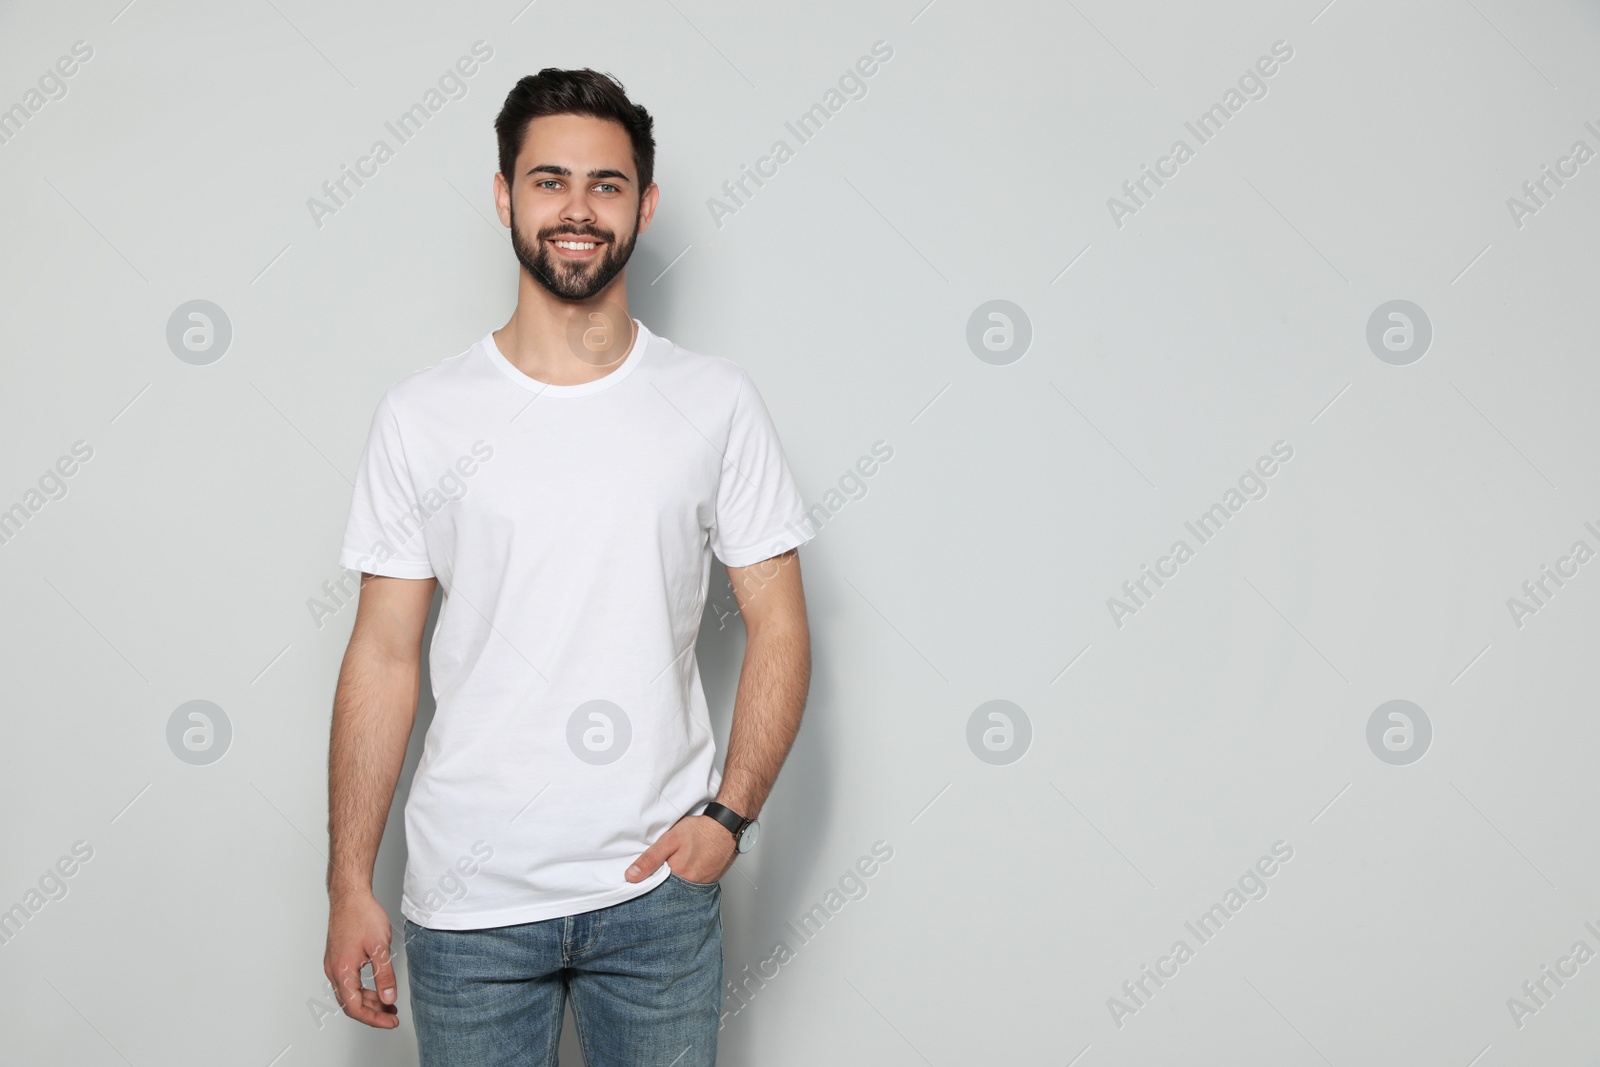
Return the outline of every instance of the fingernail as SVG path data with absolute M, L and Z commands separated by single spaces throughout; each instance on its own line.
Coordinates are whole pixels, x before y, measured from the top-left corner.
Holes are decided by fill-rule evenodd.
M 395 999 L 395 990 L 392 988 L 388 988 L 382 991 L 382 1000 L 386 1003 L 393 1003 Z
M 627 873 L 628 877 L 637 876 L 640 872 L 640 868 L 636 865 L 629 867 Z

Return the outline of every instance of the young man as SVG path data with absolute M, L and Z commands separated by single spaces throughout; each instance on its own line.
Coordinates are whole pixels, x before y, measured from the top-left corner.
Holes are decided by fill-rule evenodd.
M 651 116 L 606 75 L 550 68 L 517 82 L 496 121 L 500 154 L 493 194 L 522 269 L 511 320 L 467 349 L 392 384 L 378 403 L 356 481 L 339 563 L 362 572 L 359 607 L 335 695 L 330 750 L 330 915 L 325 967 L 347 1015 L 377 1028 L 398 1026 L 390 919 L 371 891 L 374 862 L 412 728 L 420 683 L 421 638 L 435 584 L 445 589 L 429 660 L 437 707 L 406 806 L 407 864 L 401 905 L 413 1011 L 423 1067 L 555 1064 L 564 1004 L 569 995 L 588 1067 L 712 1067 L 723 999 L 719 878 L 756 836 L 755 822 L 798 729 L 810 678 L 809 638 L 796 548 L 814 534 L 766 407 L 748 375 L 730 360 L 690 353 L 628 315 L 625 264 L 658 205 Z M 727 567 L 748 635 L 724 770 L 719 772 L 695 651 L 713 554 Z

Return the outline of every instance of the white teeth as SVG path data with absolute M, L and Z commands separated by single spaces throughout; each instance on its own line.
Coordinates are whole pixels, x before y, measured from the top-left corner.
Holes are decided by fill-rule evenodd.
M 596 243 L 587 243 L 568 241 L 559 241 L 553 242 L 559 247 L 574 250 L 588 250 L 596 247 Z

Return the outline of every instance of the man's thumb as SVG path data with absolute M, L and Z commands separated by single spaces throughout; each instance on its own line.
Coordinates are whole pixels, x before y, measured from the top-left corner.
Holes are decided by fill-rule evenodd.
M 664 852 L 659 841 L 644 852 L 626 872 L 626 877 L 632 880 L 640 880 L 654 872 L 664 859 Z
M 397 998 L 396 983 L 391 954 L 387 944 L 380 944 L 369 949 L 369 954 L 373 967 L 375 987 L 383 1004 L 394 1004 Z

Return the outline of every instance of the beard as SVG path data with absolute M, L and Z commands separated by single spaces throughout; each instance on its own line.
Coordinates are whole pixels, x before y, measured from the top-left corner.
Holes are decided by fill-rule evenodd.
M 553 295 L 564 300 L 579 302 L 591 300 L 617 277 L 629 261 L 638 237 L 638 218 L 625 244 L 619 245 L 612 233 L 594 226 L 580 227 L 561 225 L 549 227 L 537 234 L 536 244 L 531 246 L 523 240 L 512 205 L 510 210 L 512 246 L 518 260 L 531 277 Z M 576 261 L 561 259 L 551 253 L 548 238 L 559 233 L 575 233 L 604 242 L 603 255 L 588 260 Z

